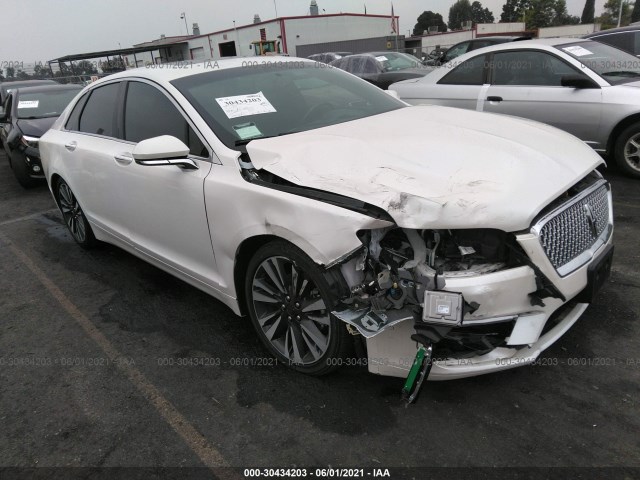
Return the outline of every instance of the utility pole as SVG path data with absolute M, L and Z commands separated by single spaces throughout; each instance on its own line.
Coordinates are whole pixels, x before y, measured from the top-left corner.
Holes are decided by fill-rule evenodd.
M 275 12 L 275 17 L 278 18 L 278 14 L 276 0 L 273 0 Z
M 617 27 L 620 27 L 621 25 L 622 8 L 623 6 L 624 0 L 620 0 L 619 15 L 618 21 L 617 23 Z
M 185 25 L 187 36 L 189 36 L 189 32 L 186 15 L 185 12 L 182 12 L 180 18 L 185 20 Z

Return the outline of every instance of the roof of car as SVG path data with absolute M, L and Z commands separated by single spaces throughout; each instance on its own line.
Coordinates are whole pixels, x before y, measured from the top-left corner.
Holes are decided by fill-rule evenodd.
M 634 24 L 636 25 L 631 25 L 624 27 L 614 28 L 603 30 L 586 35 L 582 38 L 591 38 L 604 35 L 628 31 L 640 31 L 640 24 Z
M 55 80 L 49 79 L 43 80 L 19 80 L 0 82 L 0 86 L 9 88 L 14 87 L 19 84 L 24 85 L 30 84 L 35 85 L 41 84 L 39 85 L 50 84 L 59 84 Z
M 514 42 L 496 44 L 469 52 L 464 56 L 477 53 L 478 52 L 486 52 L 507 49 L 515 49 L 513 50 L 529 47 L 552 47 L 579 42 L 593 42 L 592 40 L 576 38 L 560 37 L 555 38 L 549 38 L 525 40 Z
M 161 82 L 169 82 L 181 78 L 208 72 L 217 71 L 235 68 L 251 68 L 260 69 L 270 65 L 276 66 L 283 63 L 305 62 L 315 65 L 314 61 L 309 59 L 285 56 L 268 56 L 266 57 L 236 57 L 227 59 L 198 61 L 186 61 L 147 66 L 123 71 L 102 78 L 90 85 L 95 85 L 104 83 L 121 78 L 133 78 L 137 77 L 149 79 Z
M 14 90 L 20 94 L 31 93 L 38 93 L 54 91 L 76 90 L 79 91 L 85 88 L 81 85 L 73 84 L 41 84 L 43 85 L 33 86 L 19 87 Z
M 519 41 L 529 39 L 532 37 L 524 36 L 484 36 L 482 37 L 477 37 L 471 40 L 474 42 L 490 40 L 491 41 L 502 42 L 507 43 L 505 42 Z

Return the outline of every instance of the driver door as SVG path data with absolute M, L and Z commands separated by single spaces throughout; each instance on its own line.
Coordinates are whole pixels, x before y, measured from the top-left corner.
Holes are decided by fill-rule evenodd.
M 522 117 L 552 125 L 576 136 L 596 149 L 605 148 L 596 141 L 601 121 L 602 107 L 602 90 L 598 88 L 586 88 L 562 87 L 561 80 L 564 75 L 585 75 L 549 52 L 529 50 L 495 52 L 491 61 L 492 69 L 490 80 L 491 85 L 479 103 L 483 105 L 484 111 Z
M 132 243 L 137 250 L 155 261 L 167 265 L 207 285 L 212 285 L 211 279 L 216 277 L 216 266 L 210 237 L 203 192 L 204 182 L 212 167 L 210 150 L 174 100 L 163 90 L 153 84 L 142 81 L 129 81 L 121 119 L 123 139 L 118 157 L 121 168 L 120 178 L 126 197 L 126 225 Z M 137 142 L 161 135 L 171 135 L 183 141 L 190 149 L 190 157 L 199 167 L 194 170 L 184 170 L 175 166 L 154 166 L 140 165 L 133 160 L 132 153 Z

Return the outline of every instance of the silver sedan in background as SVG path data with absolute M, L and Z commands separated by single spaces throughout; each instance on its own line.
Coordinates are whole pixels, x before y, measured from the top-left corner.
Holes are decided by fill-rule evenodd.
M 436 104 L 523 117 L 549 124 L 575 135 L 598 151 L 613 158 L 625 173 L 640 179 L 640 60 L 624 51 L 593 41 L 564 38 L 521 41 L 479 49 L 459 57 L 422 78 L 395 83 L 390 88 L 398 93 L 401 99 L 413 105 Z

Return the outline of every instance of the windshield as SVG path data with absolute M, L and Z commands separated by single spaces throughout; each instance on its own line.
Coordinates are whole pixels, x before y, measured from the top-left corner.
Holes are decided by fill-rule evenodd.
M 181 78 L 171 82 L 190 102 L 224 144 L 236 150 L 244 150 L 244 146 L 253 139 L 279 136 L 318 128 L 371 116 L 402 108 L 404 104 L 368 83 L 327 65 L 308 62 L 284 62 L 270 66 L 248 67 L 219 70 Z
M 556 48 L 570 55 L 583 64 L 585 68 L 589 68 L 599 75 L 611 84 L 618 84 L 640 80 L 640 59 L 628 53 L 611 46 L 592 41 L 585 41 L 569 44 L 557 45 Z
M 376 55 L 376 60 L 381 64 L 384 71 L 395 71 L 413 68 L 419 68 L 423 66 L 422 62 L 417 58 L 408 54 L 392 52 Z
M 69 89 L 28 93 L 23 93 L 19 92 L 17 108 L 17 119 L 33 119 L 59 116 L 69 103 L 81 90 L 80 86 L 78 89 Z

